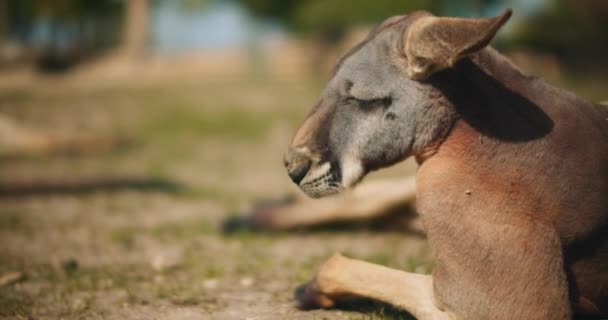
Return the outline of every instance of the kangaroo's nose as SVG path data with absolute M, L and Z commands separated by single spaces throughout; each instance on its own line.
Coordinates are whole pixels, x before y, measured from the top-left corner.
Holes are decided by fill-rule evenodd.
M 299 184 L 308 172 L 311 166 L 311 160 L 306 154 L 301 151 L 291 149 L 286 155 L 285 158 L 285 166 L 291 179 L 294 183 Z

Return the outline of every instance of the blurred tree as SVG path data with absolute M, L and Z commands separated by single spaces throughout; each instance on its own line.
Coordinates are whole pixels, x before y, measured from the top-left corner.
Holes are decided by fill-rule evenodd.
M 327 33 L 329 37 L 337 37 L 341 36 L 346 28 L 355 24 L 372 24 L 377 23 L 391 16 L 404 13 L 418 9 L 431 9 L 433 1 L 427 0 L 396 1 L 392 0 L 377 0 L 373 1 L 361 0 L 315 0 L 308 1 L 301 5 L 292 17 L 294 26 L 299 30 L 306 31 L 322 30 Z
M 416 10 L 427 10 L 439 15 L 474 16 L 488 15 L 488 9 L 507 7 L 508 0 L 473 0 L 459 1 L 437 0 L 411 0 L 407 1 L 383 0 L 370 1 L 366 0 L 241 0 L 244 5 L 255 15 L 276 20 L 296 32 L 323 35 L 330 40 L 334 41 L 341 37 L 347 28 L 357 24 L 375 24 L 391 16 L 402 14 Z
M 4 43 L 7 38 L 8 28 L 8 7 L 7 0 L 0 0 L 0 46 Z
M 355 24 L 364 24 L 377 23 L 390 16 L 418 9 L 425 9 L 439 15 L 468 16 L 481 16 L 493 14 L 510 5 L 520 6 L 522 10 L 516 11 L 518 15 L 533 14 L 514 26 L 510 39 L 502 39 L 501 45 L 525 47 L 529 49 L 550 52 L 569 63 L 578 66 L 586 64 L 588 68 L 597 70 L 599 65 L 608 70 L 608 63 L 603 62 L 608 54 L 608 37 L 605 33 L 608 28 L 608 1 L 588 0 L 545 0 L 540 5 L 524 4 L 523 0 L 516 2 L 505 0 L 470 0 L 460 1 L 438 0 L 377 0 L 373 1 L 361 0 L 240 0 L 255 15 L 276 20 L 295 32 L 314 35 L 322 50 L 339 40 L 344 34 L 347 28 Z M 532 6 L 539 6 L 542 10 L 526 11 Z
M 195 12 L 205 8 L 210 2 L 209 0 L 179 0 L 178 5 L 178 6 L 182 11 L 187 12 Z M 157 2 L 160 1 L 164 1 L 162 0 L 157 0 Z
M 61 28 L 61 26 L 69 25 L 79 33 L 86 32 L 84 26 L 92 24 L 98 24 L 103 20 L 113 20 L 114 17 L 120 14 L 122 7 L 122 2 L 115 0 L 102 0 L 90 1 L 68 0 L 0 0 L 6 3 L 9 20 L 8 23 L 8 28 L 11 35 L 18 34 L 22 41 L 27 42 L 31 36 L 32 29 L 37 25 L 44 23 L 49 23 L 51 28 Z M 106 29 L 103 34 L 108 34 L 110 30 Z
M 146 48 L 148 37 L 150 1 L 146 0 L 128 0 L 126 8 L 126 18 L 124 30 L 124 49 L 128 56 L 134 57 L 138 57 L 142 56 Z
M 89 19 L 98 16 L 106 16 L 109 14 L 113 14 L 122 7 L 121 1 L 111 0 L 81 1 L 77 0 L 19 0 L 19 2 L 28 2 L 31 4 L 29 8 L 34 11 L 33 16 L 39 16 L 43 15 L 52 17 L 59 20 L 76 20 Z
M 117 30 L 121 23 L 116 21 L 121 15 L 123 3 L 117 0 L 101 0 L 91 1 L 69 0 L 0 0 L 6 2 L 9 19 L 8 30 L 12 38 L 31 48 L 35 52 L 36 62 L 43 70 L 64 70 L 73 65 L 84 56 L 93 54 L 116 43 Z
M 305 2 L 304 0 L 242 0 L 242 3 L 254 14 L 264 18 L 276 19 L 285 24 L 289 24 L 291 17 L 298 6 Z
M 608 1 L 584 0 L 556 0 L 538 15 L 529 18 L 518 28 L 510 42 L 511 46 L 522 46 L 556 54 L 569 65 L 585 70 L 606 71 L 608 65 L 604 61 L 608 53 L 608 38 L 606 34 L 608 27 Z
M 324 64 L 323 59 L 341 40 L 352 26 L 362 24 L 367 25 L 376 24 L 391 16 L 407 13 L 416 10 L 427 10 L 438 15 L 469 16 L 481 16 L 492 14 L 506 6 L 507 0 L 467 0 L 461 1 L 439 0 L 331 0 L 241 0 L 245 7 L 256 16 L 277 21 L 296 33 L 310 35 L 314 38 L 316 47 L 312 57 L 312 65 L 319 71 L 323 71 L 320 65 Z
M 128 56 L 137 57 L 141 56 L 145 50 L 148 36 L 150 0 L 97 0 L 93 1 L 71 0 L 38 0 L 37 5 L 31 6 L 35 11 L 33 16 L 42 16 L 52 19 L 52 24 L 59 28 L 56 23 L 63 24 L 76 24 L 82 26 L 95 21 L 110 20 L 115 21 L 115 19 L 124 16 L 124 21 L 122 24 L 122 43 L 124 50 Z M 98 34 L 95 38 L 102 41 L 102 46 L 108 45 L 107 40 L 102 37 Z M 32 0 L 25 0 L 29 2 L 37 2 Z
M 346 28 L 356 24 L 368 24 L 377 23 L 391 16 L 418 9 L 424 9 L 435 10 L 439 8 L 443 0 L 412 0 L 408 1 L 378 0 L 372 1 L 360 0 L 242 0 L 245 6 L 254 14 L 262 17 L 277 20 L 296 32 L 324 34 L 330 38 L 336 38 L 342 36 Z

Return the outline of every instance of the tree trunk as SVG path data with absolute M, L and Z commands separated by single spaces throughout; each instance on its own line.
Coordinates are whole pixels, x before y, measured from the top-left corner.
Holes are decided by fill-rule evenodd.
M 126 19 L 124 29 L 124 48 L 126 53 L 131 57 L 137 58 L 145 54 L 148 36 L 149 20 L 149 0 L 126 0 Z
M 7 40 L 8 36 L 8 5 L 7 0 L 0 0 L 0 45 L 1 47 L 6 40 Z

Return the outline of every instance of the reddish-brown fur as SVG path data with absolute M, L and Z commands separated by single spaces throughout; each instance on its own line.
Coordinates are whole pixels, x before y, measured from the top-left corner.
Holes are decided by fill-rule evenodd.
M 288 172 L 296 184 L 311 171 L 315 179 L 314 196 L 324 195 L 346 171 L 353 182 L 368 170 L 390 165 L 401 156 L 415 155 L 420 165 L 417 175 L 417 209 L 422 219 L 437 263 L 432 278 L 398 271 L 338 256 L 329 260 L 299 296 L 303 305 L 329 307 L 342 297 L 352 295 L 374 298 L 402 307 L 421 319 L 568 319 L 575 314 L 608 315 L 608 107 L 585 100 L 533 77 L 525 75 L 495 50 L 485 47 L 497 30 L 511 16 L 508 10 L 498 17 L 487 19 L 438 18 L 425 13 L 414 14 L 403 20 L 401 29 L 387 29 L 383 32 L 402 31 L 397 52 L 386 59 L 386 52 L 369 50 L 359 55 L 355 52 L 331 81 L 325 94 L 331 98 L 322 106 L 327 113 L 310 118 L 286 157 Z M 360 112 L 342 96 L 362 94 L 373 92 L 375 98 L 389 96 Z M 327 160 L 321 164 L 315 145 L 341 161 L 339 166 Z M 341 83 L 350 84 L 346 93 L 335 89 Z M 385 67 L 388 59 L 403 75 Z M 362 48 L 383 42 L 371 39 Z M 383 39 L 393 39 L 388 32 Z
M 528 304 L 543 305 L 547 309 L 528 308 L 540 314 L 529 314 L 529 319 L 552 315 L 557 319 L 560 313 L 568 314 L 566 299 L 572 299 L 577 311 L 608 312 L 608 110 L 550 86 L 540 80 L 520 75 L 509 62 L 493 51 L 486 51 L 476 56 L 476 63 L 457 67 L 468 73 L 481 71 L 495 78 L 498 84 L 489 83 L 487 79 L 471 77 L 471 82 L 450 82 L 450 91 L 459 91 L 460 97 L 453 100 L 457 109 L 474 107 L 480 100 L 474 95 L 484 91 L 488 94 L 503 92 L 484 101 L 491 108 L 513 95 L 520 95 L 547 116 L 551 128 L 532 139 L 536 132 L 523 133 L 504 139 L 500 126 L 476 128 L 470 124 L 491 120 L 492 115 L 460 113 L 465 114 L 431 157 L 422 161 L 417 177 L 417 202 L 438 263 L 434 275 L 439 300 L 453 308 L 467 308 L 467 298 L 456 294 L 481 278 L 492 278 L 488 285 L 510 287 L 494 295 L 491 287 L 473 290 L 486 293 L 501 303 L 485 308 L 480 306 L 476 318 L 489 317 L 499 306 L 504 312 Z M 534 113 L 517 120 L 539 122 Z M 514 132 L 519 132 L 518 122 L 505 123 L 513 127 Z M 485 255 L 479 255 L 480 250 L 492 255 L 500 254 L 493 259 Z M 552 303 L 539 303 L 538 299 L 548 299 Z M 563 296 L 568 285 L 570 297 Z M 518 290 L 528 287 L 537 290 Z M 511 121 L 507 115 L 502 121 Z M 495 85 L 505 86 L 496 90 Z M 556 272 L 562 276 L 553 277 Z

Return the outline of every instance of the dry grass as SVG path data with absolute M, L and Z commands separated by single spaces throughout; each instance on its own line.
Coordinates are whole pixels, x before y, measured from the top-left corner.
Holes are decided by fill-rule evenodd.
M 79 154 L 59 154 L 42 157 L 13 157 L 0 159 L 0 175 L 5 182 L 15 178 L 28 180 L 135 175 L 153 177 L 180 187 L 170 188 L 162 184 L 139 188 L 21 197 L 0 197 L 0 275 L 12 271 L 24 272 L 25 278 L 18 283 L 0 287 L 0 318 L 29 317 L 38 318 L 179 319 L 406 319 L 407 315 L 381 305 L 362 307 L 355 311 L 323 311 L 301 312 L 294 308 L 291 294 L 295 286 L 311 277 L 317 265 L 336 251 L 372 261 L 427 273 L 433 264 L 423 239 L 392 233 L 384 234 L 362 230 L 334 230 L 269 235 L 242 233 L 226 237 L 220 234 L 217 227 L 224 217 L 247 206 L 253 199 L 297 192 L 285 176 L 281 163 L 283 150 L 295 127 L 315 100 L 321 82 L 299 79 L 275 81 L 244 78 L 210 79 L 192 76 L 142 81 L 95 82 L 66 78 L 40 79 L 31 84 L 0 88 L 0 113 L 37 129 L 81 135 L 109 135 L 127 137 L 130 144 L 111 152 Z M 407 168 L 392 171 L 398 173 L 408 172 Z
M 382 233 L 358 229 L 331 229 L 292 233 L 268 234 L 241 233 L 227 237 L 221 235 L 217 227 L 223 218 L 244 208 L 254 199 L 298 192 L 287 179 L 280 163 L 283 151 L 296 126 L 316 99 L 322 81 L 302 79 L 265 80 L 242 77 L 215 79 L 191 72 L 187 75 L 149 79 L 127 78 L 98 81 L 93 77 L 38 78 L 35 82 L 0 86 L 0 114 L 41 130 L 68 132 L 74 135 L 109 135 L 127 137 L 131 143 L 112 152 L 80 154 L 59 154 L 46 157 L 13 157 L 0 159 L 0 179 L 54 179 L 105 176 L 142 175 L 171 183 L 116 190 L 21 197 L 0 197 L 0 276 L 11 271 L 22 271 L 26 276 L 21 282 L 0 287 L 0 318 L 139 319 L 411 319 L 408 315 L 383 305 L 371 304 L 352 311 L 299 311 L 293 307 L 292 292 L 296 285 L 309 279 L 318 265 L 336 251 L 355 257 L 405 270 L 428 273 L 434 265 L 426 241 L 416 236 L 391 232 Z M 573 87 L 587 89 L 582 93 L 597 101 L 603 93 L 594 79 L 588 82 L 576 81 Z M 411 166 L 403 166 L 379 173 L 385 176 L 411 173 Z

